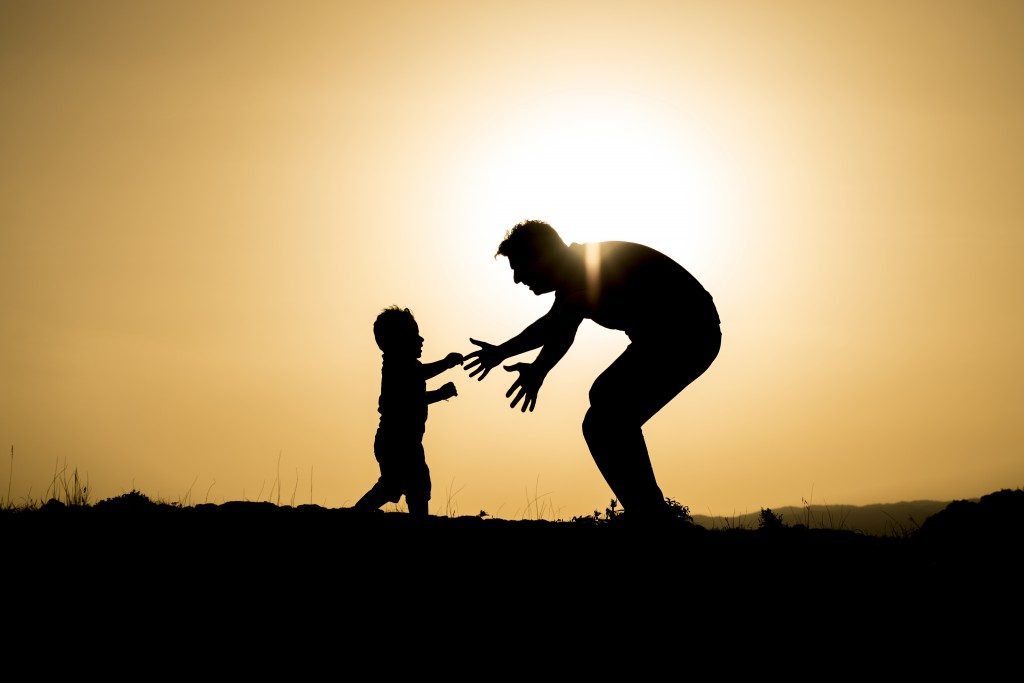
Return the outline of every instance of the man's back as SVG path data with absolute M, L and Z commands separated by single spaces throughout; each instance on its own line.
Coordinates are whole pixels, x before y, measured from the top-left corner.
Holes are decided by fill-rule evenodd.
M 556 305 L 566 305 L 604 327 L 623 330 L 633 339 L 683 333 L 690 328 L 701 328 L 719 324 L 720 320 L 711 296 L 685 268 L 664 254 L 644 245 L 620 240 L 584 244 L 574 243 L 569 247 L 583 263 L 585 275 L 577 286 L 560 289 L 556 294 Z

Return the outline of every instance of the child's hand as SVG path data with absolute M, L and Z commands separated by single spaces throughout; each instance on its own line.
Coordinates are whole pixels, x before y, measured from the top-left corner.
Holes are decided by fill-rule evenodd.
M 450 367 L 454 367 L 462 364 L 464 359 L 463 355 L 459 353 L 454 352 L 448 354 L 445 358 L 446 364 Z
M 444 400 L 457 396 L 457 390 L 455 384 L 452 382 L 448 382 L 440 387 L 440 391 L 442 396 Z

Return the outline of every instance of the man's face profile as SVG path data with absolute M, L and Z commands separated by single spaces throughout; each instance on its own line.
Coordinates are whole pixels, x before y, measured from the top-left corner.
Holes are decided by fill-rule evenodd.
M 513 272 L 513 278 L 517 284 L 521 283 L 527 286 L 537 295 L 543 294 L 554 290 L 554 285 L 550 270 L 537 255 L 528 253 L 509 256 L 509 265 Z

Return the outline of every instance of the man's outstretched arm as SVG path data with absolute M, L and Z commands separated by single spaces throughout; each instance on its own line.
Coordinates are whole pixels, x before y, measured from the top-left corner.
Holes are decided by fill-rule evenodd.
M 517 393 L 510 405 L 513 409 L 522 400 L 521 412 L 533 411 L 539 391 L 548 373 L 564 356 L 573 343 L 582 318 L 574 322 L 570 319 L 563 320 L 559 326 L 554 326 L 549 330 L 548 339 L 534 363 L 517 363 L 503 368 L 510 372 L 520 372 L 519 376 L 506 393 L 507 398 Z
M 543 316 L 532 323 L 517 335 L 499 345 L 494 345 L 471 338 L 470 342 L 482 348 L 466 355 L 464 367 L 472 377 L 479 375 L 476 379 L 481 380 L 495 367 L 508 358 L 545 346 L 558 338 L 564 337 L 564 330 L 570 326 L 572 331 L 568 344 L 558 357 L 551 363 L 552 367 L 571 344 L 582 318 L 574 315 L 563 308 L 556 301 L 550 310 Z

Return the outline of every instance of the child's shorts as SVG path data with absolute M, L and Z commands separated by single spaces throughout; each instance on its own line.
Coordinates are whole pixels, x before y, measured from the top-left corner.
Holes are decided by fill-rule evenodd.
M 407 499 L 429 501 L 431 496 L 431 483 L 429 469 L 425 461 L 425 454 L 421 441 L 409 439 L 403 436 L 394 436 L 378 430 L 374 443 L 374 453 L 380 467 L 381 475 L 376 486 L 386 495 L 389 502 L 398 502 L 403 493 Z

